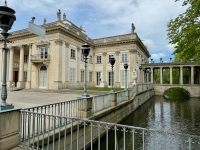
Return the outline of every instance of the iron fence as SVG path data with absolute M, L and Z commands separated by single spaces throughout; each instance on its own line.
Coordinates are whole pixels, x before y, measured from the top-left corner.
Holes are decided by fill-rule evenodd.
M 92 112 L 95 113 L 108 108 L 111 107 L 111 94 L 106 94 L 104 95 L 94 96 L 92 102 L 93 107 L 92 108 Z
M 133 86 L 129 91 L 128 93 L 129 97 L 130 100 L 133 96 L 134 95 L 136 86 Z
M 164 132 L 150 129 L 131 126 L 116 124 L 83 119 L 74 118 L 52 115 L 26 111 L 22 109 L 21 114 L 21 121 L 20 146 L 29 149 L 54 150 L 59 149 L 57 150 L 63 149 L 64 150 L 68 149 L 72 150 L 77 149 L 87 149 L 85 148 L 102 150 L 103 149 L 107 150 L 112 149 L 117 150 L 121 149 L 144 150 L 170 150 L 168 149 L 175 150 L 179 149 L 188 150 L 195 150 L 199 149 L 200 145 L 200 136 L 189 135 L 185 134 Z M 40 126 L 39 120 L 41 120 L 47 123 Z M 100 139 L 102 134 L 105 135 L 104 139 Z M 94 141 L 98 142 L 94 146 Z M 30 126 L 26 127 L 27 122 Z
M 126 92 L 128 91 L 119 91 L 121 92 L 117 92 L 117 104 L 118 104 L 122 102 L 126 101 L 127 97 L 126 99 Z

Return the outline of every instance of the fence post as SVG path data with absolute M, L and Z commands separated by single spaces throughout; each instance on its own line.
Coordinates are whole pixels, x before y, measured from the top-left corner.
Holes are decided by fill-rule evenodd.
M 16 147 L 20 144 L 19 142 L 20 134 L 19 136 L 20 128 L 20 109 L 11 109 L 7 111 L 0 111 L 0 149 L 3 150 L 11 149 Z M 23 116 L 26 117 L 26 115 Z M 23 132 L 25 132 L 24 130 Z
M 129 99 L 129 90 L 126 90 L 125 93 L 125 101 L 128 101 Z
M 80 113 L 82 118 L 87 118 L 91 116 L 92 116 L 92 99 L 94 98 L 90 97 L 88 98 L 86 98 L 82 99 L 82 103 L 79 103 L 79 113 Z
M 116 106 L 117 106 L 117 93 L 110 93 L 111 107 Z

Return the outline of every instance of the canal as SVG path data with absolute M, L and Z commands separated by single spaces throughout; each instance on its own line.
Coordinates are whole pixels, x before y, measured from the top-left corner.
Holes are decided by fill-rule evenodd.
M 134 126 L 151 129 L 161 131 L 161 134 L 163 134 L 162 131 L 172 133 L 180 133 L 184 135 L 187 134 L 200 136 L 200 101 L 196 98 L 185 99 L 177 100 L 167 100 L 162 96 L 155 96 L 152 98 L 133 113 L 120 124 Z M 150 146 L 149 146 L 152 141 L 156 141 L 156 146 L 152 149 L 160 150 L 165 146 L 167 150 L 170 149 L 189 149 L 187 142 L 189 141 L 184 140 L 185 144 L 181 143 L 181 137 L 180 135 L 173 134 L 166 138 L 167 139 L 166 146 L 160 145 L 158 141 L 161 140 L 161 135 L 157 135 L 152 136 L 152 134 L 148 133 L 145 136 L 145 143 L 142 143 L 141 138 L 137 140 L 135 137 L 135 143 L 134 148 L 139 150 L 144 148 L 146 150 L 151 150 Z M 124 142 L 124 137 L 121 129 L 117 131 L 117 150 L 123 150 Z M 126 150 L 132 149 L 132 142 L 131 138 L 132 133 L 127 129 L 125 138 Z M 114 132 L 111 132 L 109 136 L 109 150 L 113 150 L 115 145 Z M 196 150 L 200 149 L 200 143 L 193 141 L 192 149 Z M 106 149 L 106 138 L 101 139 L 101 149 Z M 141 137 L 141 133 L 136 132 L 136 136 L 140 136 Z M 99 149 L 97 145 L 94 145 L 95 149 Z M 160 141 L 161 144 L 164 141 Z M 181 144 L 176 144 L 180 142 Z

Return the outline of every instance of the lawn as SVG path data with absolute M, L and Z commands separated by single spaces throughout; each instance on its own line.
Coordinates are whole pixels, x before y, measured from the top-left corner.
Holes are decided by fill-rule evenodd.
M 98 91 L 109 91 L 112 89 L 110 88 L 103 87 L 105 88 L 101 87 L 88 87 L 87 90 Z M 114 88 L 114 91 L 120 91 L 124 90 L 124 88 Z M 71 90 L 84 90 L 84 88 L 74 88 Z

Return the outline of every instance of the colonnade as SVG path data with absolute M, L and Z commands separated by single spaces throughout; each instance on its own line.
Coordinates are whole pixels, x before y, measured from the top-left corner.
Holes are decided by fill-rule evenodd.
M 31 60 L 32 44 L 28 44 L 30 45 L 27 45 L 29 49 L 29 56 L 27 61 L 28 65 L 27 70 L 27 81 L 25 86 L 24 79 L 24 57 L 25 45 L 21 45 L 17 47 L 15 46 L 16 47 L 11 47 L 9 48 L 9 52 L 8 59 L 9 57 L 8 70 L 8 79 L 7 86 L 10 87 L 11 87 L 14 82 L 14 78 L 13 80 L 14 74 L 14 52 L 18 47 L 20 52 L 19 65 L 19 76 L 17 84 L 17 87 L 22 88 L 27 87 L 25 88 L 29 88 L 31 87 L 30 83 L 31 85 Z M 3 60 L 2 61 L 3 63 Z
M 143 65 L 141 66 L 147 70 L 149 70 L 149 72 L 145 73 L 143 71 L 142 75 L 143 73 L 143 82 L 146 83 L 144 82 L 149 82 L 155 84 L 163 84 L 163 70 L 167 68 L 169 68 L 170 72 L 170 83 L 168 84 L 173 84 L 173 68 L 178 68 L 179 70 L 179 84 L 182 85 L 183 83 L 183 68 L 188 68 L 189 72 L 188 76 L 188 80 L 189 82 L 187 83 L 193 85 L 195 83 L 194 78 L 194 68 L 197 67 L 197 72 L 198 84 L 200 84 L 200 66 L 196 65 L 192 65 L 188 66 L 188 65 L 183 66 L 185 65 L 173 66 L 174 65 L 168 66 L 155 66 L 147 65 Z M 160 83 L 156 83 L 155 80 L 154 76 L 155 72 L 155 69 L 159 69 L 160 77 Z M 150 75 L 150 79 L 149 81 L 149 77 Z

